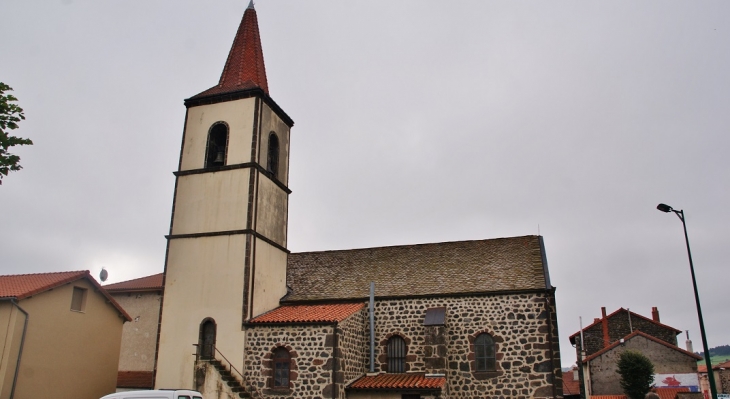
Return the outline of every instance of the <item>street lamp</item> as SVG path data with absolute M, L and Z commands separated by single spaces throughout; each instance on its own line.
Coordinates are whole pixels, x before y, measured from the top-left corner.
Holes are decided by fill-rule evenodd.
M 702 341 L 710 388 L 711 395 L 712 399 L 717 399 L 717 394 L 709 351 L 708 349 L 700 303 L 692 259 L 683 209 L 678 211 L 671 207 L 671 206 L 661 203 L 656 208 L 664 213 L 673 212 L 679 217 L 683 224 L 685 238 L 688 256 L 694 291 Z

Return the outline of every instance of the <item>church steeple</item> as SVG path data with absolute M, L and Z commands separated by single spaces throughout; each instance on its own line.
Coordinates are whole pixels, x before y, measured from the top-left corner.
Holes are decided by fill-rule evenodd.
M 189 354 L 194 343 L 200 348 L 215 347 L 216 351 L 233 360 L 232 366 L 244 371 L 245 334 L 242 327 L 247 320 L 275 308 L 286 293 L 288 196 L 290 130 L 294 123 L 269 95 L 256 13 L 251 2 L 245 11 L 220 78 L 219 84 L 185 101 L 187 110 L 175 186 L 165 268 L 156 365 L 155 386 L 160 387 L 176 387 L 194 389 L 198 380 L 194 357 Z M 201 350 L 197 356 L 208 356 Z
M 268 95 L 268 87 L 264 61 L 258 26 L 256 11 L 252 0 L 245 11 L 234 40 L 218 84 L 191 98 L 196 98 L 231 93 L 245 90 L 260 89 Z

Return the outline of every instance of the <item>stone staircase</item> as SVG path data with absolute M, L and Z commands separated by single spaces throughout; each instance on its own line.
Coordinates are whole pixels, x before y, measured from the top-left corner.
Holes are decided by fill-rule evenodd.
M 208 363 L 216 369 L 220 375 L 221 380 L 227 384 L 231 391 L 235 394 L 240 398 L 251 399 L 251 395 L 247 392 L 242 383 L 237 377 L 233 375 L 230 369 L 223 364 L 220 360 L 214 359 L 200 361 Z

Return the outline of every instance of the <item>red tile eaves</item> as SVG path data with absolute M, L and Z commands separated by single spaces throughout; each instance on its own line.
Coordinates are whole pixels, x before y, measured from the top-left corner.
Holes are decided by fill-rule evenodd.
M 446 384 L 446 377 L 428 377 L 423 373 L 382 373 L 374 376 L 363 376 L 349 385 L 347 389 L 380 390 L 409 389 L 440 389 Z
M 346 303 L 342 304 L 297 305 L 289 305 L 281 306 L 269 312 L 265 313 L 250 320 L 249 323 L 259 324 L 270 323 L 300 323 L 323 322 L 340 322 L 361 309 L 366 306 L 364 303 Z
M 97 281 L 91 276 L 89 270 L 77 271 L 12 275 L 8 275 L 0 276 L 0 298 L 12 298 L 17 300 L 21 300 L 44 292 L 52 289 L 84 278 L 97 288 L 128 322 L 132 320 L 127 313 Z
M 623 311 L 629 312 L 631 315 L 645 320 L 655 324 L 662 327 L 673 330 L 679 335 L 682 331 L 675 328 L 656 321 L 652 319 L 623 308 L 622 307 L 611 313 L 606 316 L 607 320 L 608 319 Z M 594 326 L 598 325 L 602 323 L 602 318 L 595 321 L 582 329 L 583 332 Z M 575 343 L 575 338 L 580 334 L 581 330 L 569 336 L 570 343 Z
M 637 336 L 641 336 L 645 338 L 665 346 L 669 348 L 692 357 L 698 360 L 703 359 L 700 356 L 670 344 L 664 341 L 642 332 L 637 330 L 623 338 L 624 342 Z M 621 341 L 616 341 L 610 345 L 591 355 L 586 357 L 585 361 L 590 361 L 603 354 L 613 349 L 622 344 Z
M 655 389 L 655 393 L 662 399 L 674 399 L 677 397 L 677 393 L 682 392 L 690 392 L 690 389 L 686 387 L 678 388 L 668 388 L 663 387 Z
M 104 288 L 111 293 L 124 292 L 154 291 L 162 290 L 163 286 L 163 273 L 157 274 L 121 282 L 112 284 L 105 285 Z

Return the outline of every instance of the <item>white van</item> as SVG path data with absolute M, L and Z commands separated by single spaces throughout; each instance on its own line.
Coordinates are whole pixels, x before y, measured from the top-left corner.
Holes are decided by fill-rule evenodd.
M 120 392 L 107 395 L 102 397 L 101 399 L 203 399 L 201 393 L 195 391 L 185 390 L 176 390 L 171 389 L 167 390 L 156 390 L 134 391 Z

